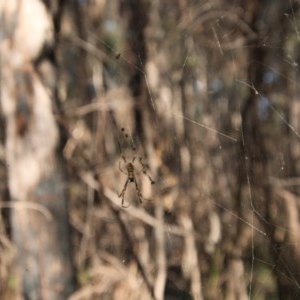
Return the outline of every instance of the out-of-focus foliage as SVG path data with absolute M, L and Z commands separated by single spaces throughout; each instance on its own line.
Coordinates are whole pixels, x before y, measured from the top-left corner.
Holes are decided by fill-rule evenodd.
M 55 47 L 56 62 L 58 68 L 56 84 L 62 111 L 59 121 L 65 136 L 63 151 L 68 166 L 70 199 L 70 219 L 73 229 L 73 241 L 79 288 L 70 299 L 280 299 L 296 299 L 299 294 L 299 225 L 299 112 L 298 31 L 299 15 L 297 2 L 291 1 L 146 1 L 118 1 L 93 0 L 87 1 L 66 1 Z M 0 291 L 8 295 L 19 292 L 14 284 L 12 248 L 7 230 L 9 222 L 5 216 L 0 221 Z M 129 163 L 135 155 L 134 169 L 137 186 L 129 181 L 125 195 L 126 208 L 122 208 L 120 194 L 128 177 L 128 172 L 122 154 Z M 156 184 L 151 184 L 138 161 L 141 156 Z M 139 204 L 137 189 L 145 199 Z M 125 137 L 122 128 L 130 135 Z

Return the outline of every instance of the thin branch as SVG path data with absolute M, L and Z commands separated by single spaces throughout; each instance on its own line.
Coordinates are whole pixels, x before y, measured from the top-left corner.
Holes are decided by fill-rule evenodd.
M 165 247 L 166 243 L 165 241 L 164 222 L 163 213 L 164 215 L 162 203 L 158 202 L 155 208 L 155 213 L 157 220 L 157 226 L 155 227 L 156 249 L 156 255 L 157 273 L 155 282 L 154 293 L 157 299 L 162 300 L 164 299 L 165 285 L 166 284 L 167 272 L 166 250 Z
M 22 209 L 29 209 L 34 210 L 44 215 L 45 217 L 48 221 L 52 221 L 53 217 L 49 209 L 48 210 L 45 206 L 38 203 L 31 202 L 27 201 L 13 201 L 9 202 L 4 202 L 0 203 L 0 208 Z
M 151 216 L 151 215 L 140 209 L 131 206 L 128 208 L 124 209 L 125 212 L 135 218 L 140 220 L 148 225 L 153 227 L 155 228 L 160 227 L 160 225 L 157 219 Z M 120 205 L 121 207 L 120 199 L 115 192 L 108 188 L 103 188 L 103 192 L 106 198 L 115 205 L 121 208 Z M 80 176 L 83 181 L 95 190 L 99 192 L 98 183 L 93 177 L 90 173 L 84 173 L 80 174 Z M 163 230 L 169 234 L 177 235 L 180 236 L 184 236 L 185 234 L 184 230 L 181 228 L 175 225 L 169 225 L 165 226 L 164 226 Z

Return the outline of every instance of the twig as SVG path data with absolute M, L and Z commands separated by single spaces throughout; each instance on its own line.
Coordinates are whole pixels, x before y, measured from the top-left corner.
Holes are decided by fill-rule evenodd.
M 124 209 L 125 212 L 133 217 L 140 220 L 150 226 L 155 227 L 153 228 L 158 228 L 169 234 L 177 235 L 180 236 L 184 236 L 185 234 L 183 229 L 175 225 L 171 225 L 165 226 L 163 226 L 162 230 L 159 221 L 146 212 L 132 206 L 128 208 Z M 116 193 L 111 190 L 107 188 L 104 188 L 103 192 L 106 197 L 114 204 L 118 206 L 120 206 L 120 198 L 118 198 Z
M 53 217 L 49 209 L 48 210 L 45 206 L 38 203 L 31 202 L 27 201 L 12 201 L 10 202 L 4 202 L 0 203 L 0 208 L 4 208 L 21 209 L 29 209 L 37 211 L 44 215 L 47 220 L 50 221 L 54 218 Z
M 153 217 L 144 211 L 140 209 L 130 206 L 129 208 L 123 209 L 126 213 L 140 220 L 148 225 L 153 227 L 155 228 L 160 226 L 158 220 Z M 98 184 L 98 182 L 93 178 L 92 173 L 81 173 L 80 176 L 82 180 L 92 188 L 97 191 L 99 191 Z M 120 207 L 120 199 L 115 192 L 108 188 L 103 188 L 103 192 L 106 198 L 115 205 L 119 207 Z M 167 224 L 169 225 L 163 227 L 163 231 L 173 235 L 184 236 L 185 234 L 184 230 L 181 228 L 175 225 L 171 225 Z
M 158 300 L 164 300 L 165 285 L 167 276 L 167 268 L 165 242 L 164 222 L 163 213 L 163 207 L 161 202 L 157 202 L 155 209 L 155 213 L 157 220 L 157 226 L 155 227 L 156 249 L 157 274 L 155 282 L 154 293 Z

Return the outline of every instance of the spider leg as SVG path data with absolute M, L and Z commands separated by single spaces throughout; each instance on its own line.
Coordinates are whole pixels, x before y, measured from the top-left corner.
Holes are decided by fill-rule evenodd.
M 128 175 L 121 167 L 121 163 L 119 161 L 119 170 L 123 173 L 127 175 Z
M 147 170 L 147 166 L 143 163 L 142 158 L 141 156 L 139 159 L 140 165 L 141 163 L 142 168 L 141 172 L 146 176 L 147 176 L 149 180 L 151 183 L 151 184 L 155 184 L 155 182 L 148 173 Z
M 123 189 L 120 194 L 118 194 L 119 199 L 121 196 L 122 200 L 122 206 L 125 207 L 124 204 L 124 198 L 127 186 L 130 180 L 128 179 L 127 179 L 124 185 Z
M 143 172 L 143 174 L 147 176 L 151 184 L 155 184 L 155 182 L 151 177 L 146 171 L 145 169 Z
M 138 186 L 138 184 L 135 177 L 133 177 L 135 185 L 136 191 L 140 202 L 141 204 L 143 199 L 144 199 L 142 195 Z

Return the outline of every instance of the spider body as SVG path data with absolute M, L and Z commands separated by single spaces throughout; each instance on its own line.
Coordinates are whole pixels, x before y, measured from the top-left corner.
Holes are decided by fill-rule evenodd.
M 134 182 L 135 177 L 134 176 L 134 165 L 132 163 L 128 163 L 126 166 L 127 173 L 128 179 L 130 182 Z
M 138 174 L 142 173 L 148 177 L 152 185 L 153 184 L 155 183 L 148 173 L 147 174 L 147 169 L 146 165 L 142 162 L 142 158 L 139 158 L 139 163 L 141 164 L 142 168 L 139 172 L 135 172 L 134 162 L 136 158 L 135 155 L 130 162 L 127 163 L 125 156 L 121 156 L 125 164 L 125 170 L 122 169 L 121 164 L 120 162 L 119 165 L 119 170 L 123 173 L 127 175 L 127 178 L 125 183 L 123 189 L 120 194 L 117 195 L 121 198 L 122 198 L 122 206 L 124 206 L 124 198 L 128 183 L 133 182 L 134 182 L 137 194 L 139 199 L 139 202 L 142 203 L 143 197 L 141 193 L 135 176 Z

